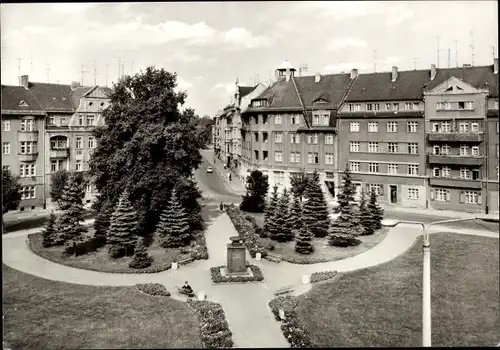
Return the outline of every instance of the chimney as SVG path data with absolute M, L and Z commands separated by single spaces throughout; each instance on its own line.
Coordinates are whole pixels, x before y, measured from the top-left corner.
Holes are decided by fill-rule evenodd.
M 494 74 L 498 74 L 498 58 L 494 58 Z
M 321 76 L 319 72 L 315 74 L 315 83 L 317 83 L 321 80 Z
M 397 78 L 398 74 L 398 70 L 397 66 L 393 66 L 392 69 L 392 82 L 395 82 Z
M 80 85 L 81 87 L 80 82 L 76 81 L 72 81 L 71 84 L 71 88 L 73 91 L 76 87 L 80 87 Z
M 355 79 L 358 75 L 358 69 L 352 69 L 350 77 L 351 79 Z
M 431 75 L 430 79 L 433 80 L 435 79 L 437 71 L 436 70 L 436 66 L 435 64 L 431 64 Z
M 29 76 L 27 75 L 24 75 L 20 76 L 20 86 L 22 86 L 26 89 L 29 89 Z

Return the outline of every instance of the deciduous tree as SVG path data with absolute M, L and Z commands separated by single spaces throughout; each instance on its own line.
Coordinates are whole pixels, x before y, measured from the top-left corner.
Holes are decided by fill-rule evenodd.
M 263 212 L 265 209 L 265 199 L 267 195 L 269 188 L 268 176 L 263 174 L 260 170 L 255 170 L 247 177 L 246 184 L 246 194 L 242 196 L 242 201 L 240 205 L 240 209 L 249 212 Z
M 308 187 L 309 181 L 309 176 L 304 172 L 306 171 L 302 170 L 298 173 L 296 173 L 291 176 L 291 191 L 296 198 L 297 196 L 301 202 L 306 194 L 306 191 Z
M 2 169 L 2 193 L 3 215 L 9 211 L 17 210 L 21 199 L 21 187 L 19 183 L 18 184 L 19 177 L 13 175 L 10 170 L 6 170 Z

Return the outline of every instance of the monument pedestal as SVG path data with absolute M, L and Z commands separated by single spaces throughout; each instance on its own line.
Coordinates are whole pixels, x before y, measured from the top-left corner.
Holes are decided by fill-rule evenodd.
M 224 270 L 226 276 L 247 276 L 252 275 L 251 271 L 246 265 L 246 247 L 241 241 L 240 236 L 234 236 L 230 237 L 231 243 L 227 244 L 227 266 Z

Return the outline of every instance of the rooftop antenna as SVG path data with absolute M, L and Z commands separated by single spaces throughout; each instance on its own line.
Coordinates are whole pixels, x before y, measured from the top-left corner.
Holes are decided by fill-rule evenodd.
M 121 61 L 122 57 L 115 57 L 117 56 L 113 57 L 118 60 L 118 80 L 120 79 L 121 67 Z
M 452 49 L 448 48 L 448 68 L 450 68 L 451 64 L 451 50 Z
M 413 69 L 416 70 L 417 64 L 417 62 L 418 58 L 413 58 Z
M 441 67 L 440 66 L 440 47 L 439 49 L 440 36 L 437 36 L 437 68 Z
M 23 58 L 16 58 L 18 61 L 18 77 L 20 83 L 21 81 L 21 60 L 23 60 Z
M 456 67 L 458 68 L 459 63 L 458 62 L 458 40 L 455 40 L 455 51 Z
M 46 63 L 45 65 L 46 67 L 47 83 L 51 82 L 50 81 L 50 75 L 51 67 L 50 69 L 51 64 L 50 63 Z
M 374 66 L 374 72 L 376 72 L 377 62 L 377 54 L 378 50 L 376 48 L 373 52 Z
M 96 66 L 96 62 L 95 60 L 93 61 L 94 65 L 94 86 L 96 86 L 97 85 L 96 80 L 98 74 L 97 71 Z
M 84 74 L 86 71 L 84 70 L 84 66 L 82 63 L 81 68 L 81 86 L 84 86 Z
M 471 65 L 474 66 L 474 40 L 473 31 L 471 31 L 470 34 L 471 38 L 471 42 L 470 46 L 471 50 Z

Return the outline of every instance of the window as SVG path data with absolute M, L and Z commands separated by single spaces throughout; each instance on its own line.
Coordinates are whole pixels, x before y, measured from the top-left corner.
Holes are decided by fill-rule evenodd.
M 267 115 L 260 115 L 260 116 L 262 120 L 262 124 L 266 124 L 268 123 L 268 119 Z M 256 120 L 256 124 L 258 124 L 258 120 Z
M 418 143 L 408 143 L 408 153 L 411 154 L 418 154 Z
M 398 153 L 398 143 L 391 142 L 389 143 L 388 144 L 388 153 Z
M 351 162 L 350 165 L 350 171 L 353 172 L 359 172 L 360 170 L 360 162 Z
M 388 164 L 388 174 L 397 174 L 398 172 L 398 165 L 396 164 Z
M 449 102 L 445 102 L 444 107 L 445 110 L 451 110 L 452 108 L 452 104 Z
M 282 116 L 278 114 L 279 115 L 275 115 L 275 124 L 277 125 L 281 125 L 282 123 Z
M 76 155 L 78 156 L 82 156 L 83 154 L 83 150 L 81 149 L 76 149 Z
M 315 114 L 314 113 L 313 118 L 312 124 L 315 125 L 320 125 L 320 116 L 319 114 Z
M 369 172 L 372 173 L 378 173 L 379 171 L 379 164 L 377 163 L 369 163 Z
M 268 151 L 263 151 L 263 160 L 266 161 L 268 160 Z
M 376 111 L 380 110 L 380 106 L 379 103 L 374 103 L 374 107 L 373 105 L 375 111 Z
M 294 125 L 298 125 L 300 122 L 300 115 L 294 115 L 296 114 L 292 115 L 291 116 L 291 124 Z
M 495 109 L 499 109 L 499 102 L 500 101 L 496 100 L 494 102 L 494 107 Z
M 360 152 L 360 142 L 352 142 L 351 140 L 350 145 L 350 152 Z
M 377 153 L 379 149 L 378 146 L 378 142 L 369 142 L 368 147 L 368 152 L 373 153 Z
M 387 122 L 387 132 L 394 133 L 392 132 L 397 132 L 397 122 Z
M 82 171 L 82 160 L 77 160 L 76 163 L 76 171 Z
M 434 169 L 433 167 L 433 176 L 436 177 L 440 177 L 441 173 L 441 169 L 439 167 L 435 167 Z
M 359 132 L 360 128 L 359 127 L 359 122 L 350 122 L 350 132 Z
M 33 163 L 31 164 L 21 164 L 20 167 L 20 177 L 23 177 L 36 176 L 36 171 L 35 164 Z
M 441 149 L 440 154 L 443 155 L 448 155 L 450 153 L 451 147 L 447 144 L 443 144 L 441 147 Z
M 354 110 L 354 104 L 348 104 L 347 107 L 348 107 L 348 111 L 353 112 Z
M 368 122 L 368 132 L 378 132 L 378 122 Z
M 24 186 L 26 187 L 22 187 L 21 194 L 21 200 L 30 199 L 35 199 L 36 197 L 36 195 L 35 186 Z
M 377 196 L 380 196 L 381 194 L 381 185 L 379 184 L 369 184 L 369 188 L 370 194 L 373 190 Z
M 472 152 L 471 151 L 472 156 L 478 157 L 479 155 L 479 148 L 478 146 L 474 146 L 471 148 Z
M 459 125 L 459 132 L 462 133 L 468 133 L 469 131 L 469 126 L 468 122 L 460 122 Z
M 450 122 L 442 122 L 441 125 L 441 132 L 444 133 L 450 133 L 451 131 L 451 126 Z
M 89 115 L 88 117 L 87 115 L 87 125 L 90 126 L 94 126 L 95 124 L 95 117 L 93 115 Z
M 393 103 L 393 108 L 395 111 L 399 111 L 399 103 Z
M 88 139 L 88 148 L 92 149 L 96 147 L 95 137 L 91 136 Z
M 275 171 L 274 173 L 275 183 L 276 185 L 280 186 L 284 184 L 284 172 L 279 171 Z
M 3 165 L 2 168 L 4 171 L 10 171 L 10 165 Z M 498 167 L 497 168 L 498 170 Z
M 390 111 L 392 108 L 390 107 L 392 107 L 391 103 L 385 103 L 385 109 L 386 111 Z
M 2 153 L 6 155 L 10 154 L 10 142 L 3 142 L 3 151 Z
M 441 170 L 441 176 L 444 177 L 449 177 L 450 175 L 451 168 L 447 166 L 443 166 Z
M 282 151 L 275 151 L 275 161 L 278 162 L 282 162 Z
M 411 110 L 412 108 L 412 103 L 408 102 L 406 102 L 405 105 L 405 110 Z
M 35 121 L 32 119 L 28 118 L 24 118 L 21 122 L 21 131 L 27 131 L 29 132 L 34 131 L 35 127 Z
M 470 179 L 472 178 L 470 169 L 468 168 L 460 168 L 460 178 L 463 179 Z
M 67 147 L 67 139 L 62 137 L 55 137 L 50 140 L 51 144 L 51 149 L 63 149 Z
M 55 172 L 63 169 L 63 160 L 52 160 L 51 163 L 51 172 Z
M 255 160 L 259 160 L 259 151 L 258 150 L 254 150 L 254 158 Z
M 412 122 L 407 122 L 407 132 L 410 133 L 417 133 L 418 131 L 418 122 L 414 121 L 410 121 Z
M 440 146 L 438 145 L 434 145 L 433 148 L 433 152 L 432 154 L 436 155 L 440 155 Z
M 323 114 L 323 120 L 322 118 L 323 124 L 323 126 L 329 126 L 330 117 L 329 114 Z
M 477 123 L 471 123 L 471 131 L 475 133 L 477 133 L 479 130 L 479 124 Z
M 440 131 L 439 123 L 435 122 L 431 124 L 431 128 L 432 132 L 437 133 L 441 132 Z
M 311 144 L 318 144 L 318 134 L 311 134 L 313 135 L 308 135 L 308 143 Z
M 479 204 L 479 197 L 478 192 L 474 191 L 464 191 L 463 194 L 464 201 L 461 202 L 463 202 L 471 204 Z
M 467 145 L 460 145 L 460 156 L 469 156 L 470 154 L 469 150 L 469 146 Z
M 366 110 L 368 111 L 372 111 L 373 109 L 373 104 L 371 103 L 367 103 L 366 106 Z
M 409 164 L 408 167 L 408 175 L 418 175 L 418 164 Z
M 437 102 L 436 106 L 436 110 L 443 110 L 444 108 L 444 102 Z
M 76 140 L 76 147 L 74 148 L 78 149 L 82 149 L 83 147 L 83 137 L 77 137 Z
M 441 189 L 435 189 L 435 200 L 438 201 L 449 201 L 450 194 L 449 190 Z
M 309 152 L 308 155 L 308 163 L 311 164 L 318 164 L 319 162 L 319 157 L 318 153 L 314 152 Z
M 417 188 L 408 188 L 408 199 L 416 200 L 419 199 L 419 189 Z
M 334 154 L 332 153 L 326 153 L 325 156 L 325 164 L 332 165 L 333 165 L 334 161 Z
M 332 145 L 334 142 L 334 134 L 328 133 L 326 134 L 325 135 L 325 144 L 330 145 Z
M 3 123 L 3 131 L 10 131 L 11 123 L 10 125 L 10 120 L 4 120 Z
M 84 124 L 84 118 L 81 114 L 78 119 L 78 124 L 79 126 L 83 126 Z
M 278 132 L 276 133 L 275 134 L 275 138 L 274 142 L 277 143 L 282 143 L 282 142 L 283 133 L 282 132 Z
M 290 143 L 293 144 L 299 144 L 300 142 L 300 135 L 299 135 L 295 133 L 290 133 Z
M 412 109 L 414 110 L 418 110 L 419 108 L 419 104 L 418 102 L 414 102 L 412 105 Z
M 358 111 L 357 112 L 361 111 L 361 104 L 355 104 L 354 109 L 354 111 Z
M 290 155 L 290 162 L 293 163 L 300 163 L 300 152 L 291 152 Z
M 36 142 L 32 141 L 21 141 L 20 144 L 20 154 L 35 154 L 36 152 Z

